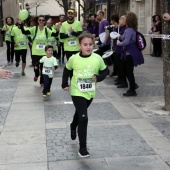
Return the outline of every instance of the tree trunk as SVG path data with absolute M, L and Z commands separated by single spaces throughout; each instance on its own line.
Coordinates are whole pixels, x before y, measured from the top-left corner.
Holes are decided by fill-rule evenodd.
M 165 110 L 170 111 L 170 40 L 162 40 L 162 47 L 163 55 L 162 53 L 163 59 L 163 74 L 164 90 L 165 105 L 164 108 Z M 162 14 L 166 12 L 170 13 L 170 1 L 168 0 L 161 0 L 161 12 Z M 163 34 L 169 34 L 170 36 L 170 21 L 162 21 L 163 23 Z

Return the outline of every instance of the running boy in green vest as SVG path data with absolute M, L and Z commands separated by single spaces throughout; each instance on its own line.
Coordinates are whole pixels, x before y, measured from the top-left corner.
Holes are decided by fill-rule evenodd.
M 42 73 L 43 75 L 44 83 L 44 87 L 42 93 L 43 93 L 43 97 L 44 97 L 51 95 L 51 91 L 50 91 L 53 78 L 54 74 L 54 69 L 55 71 L 58 67 L 57 60 L 53 55 L 53 46 L 49 45 L 48 44 L 45 48 L 45 50 L 46 56 L 43 56 L 40 60 L 36 65 L 39 65 L 39 63 L 42 63 L 43 65 Z M 35 69 L 39 69 L 37 68 L 39 67 L 35 66 Z

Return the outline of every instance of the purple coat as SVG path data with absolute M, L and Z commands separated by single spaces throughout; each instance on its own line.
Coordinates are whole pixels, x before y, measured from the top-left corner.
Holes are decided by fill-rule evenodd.
M 134 66 L 135 66 L 139 65 L 144 64 L 144 58 L 142 52 L 138 50 L 137 46 L 136 45 L 136 30 L 135 32 L 133 28 L 127 28 L 124 33 L 124 34 L 119 38 L 123 41 L 118 43 L 118 46 L 123 46 L 122 58 L 126 59 L 127 54 L 128 55 L 131 55 L 133 60 Z
M 114 49 L 116 53 L 121 54 L 122 53 L 123 47 L 122 46 L 118 46 L 117 44 L 117 40 L 116 38 L 113 42 L 113 49 Z M 124 34 L 126 27 L 127 26 L 121 26 L 123 27 L 119 27 L 119 34 L 122 35 Z M 116 32 L 118 32 L 118 27 L 113 30 Z

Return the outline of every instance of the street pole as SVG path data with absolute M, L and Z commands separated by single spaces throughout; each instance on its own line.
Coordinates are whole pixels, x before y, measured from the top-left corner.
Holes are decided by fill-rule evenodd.
M 110 11 L 111 1 L 109 0 L 107 0 L 107 19 L 110 23 Z
M 0 32 L 1 32 L 3 25 L 3 11 L 2 0 L 0 0 Z M 3 34 L 0 34 L 0 47 L 3 47 Z
M 22 0 L 22 7 L 23 5 L 22 9 L 24 9 L 25 3 L 24 5 L 25 1 L 26 0 Z

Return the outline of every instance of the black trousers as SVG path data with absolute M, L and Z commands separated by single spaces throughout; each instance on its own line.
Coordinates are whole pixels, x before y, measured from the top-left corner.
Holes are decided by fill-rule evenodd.
M 70 57 L 74 54 L 78 53 L 80 51 L 65 51 L 66 56 L 67 60 L 68 61 Z
M 128 88 L 132 91 L 135 91 L 135 87 L 136 83 L 135 84 L 134 69 L 134 65 L 133 60 L 131 55 L 127 55 L 126 57 L 125 64 L 125 70 L 126 76 L 129 82 L 130 88 Z
M 63 63 L 64 61 L 65 52 L 64 49 L 64 43 L 62 43 L 60 42 L 58 46 L 58 58 L 60 61 L 61 59 Z
M 156 55 L 161 56 L 162 52 L 162 40 L 160 39 L 155 39 L 154 37 L 153 42 L 153 51 L 154 55 Z
M 42 73 L 43 65 L 44 64 L 36 64 L 39 63 L 40 59 L 44 56 L 32 55 L 32 59 L 34 59 L 32 61 L 34 68 L 35 77 L 39 77 L 40 75 L 40 84 L 43 84 L 44 82 Z M 37 66 L 37 69 L 35 69 L 35 66 Z
M 14 44 L 12 42 L 8 41 L 6 41 L 7 49 L 7 61 L 10 62 L 11 61 L 12 63 L 14 56 Z
M 15 60 L 16 62 L 20 62 L 20 59 L 22 59 L 22 63 L 26 63 L 26 61 L 27 49 L 23 49 L 21 50 L 15 50 Z
M 47 75 L 43 75 L 44 82 L 44 86 L 43 93 L 46 94 L 48 93 L 46 92 L 50 92 L 52 82 L 53 78 L 49 78 L 49 76 Z
M 125 68 L 124 70 L 125 66 L 125 61 L 121 59 L 121 54 L 115 53 L 114 54 L 115 59 L 114 62 L 114 68 L 113 72 L 117 73 L 118 75 L 118 79 L 123 83 L 127 83 L 126 78 Z
M 81 149 L 86 147 L 87 133 L 88 117 L 87 113 L 87 109 L 90 105 L 93 99 L 93 98 L 89 100 L 86 99 L 86 98 L 79 96 L 72 96 L 72 100 L 76 109 L 75 112 L 74 117 L 73 115 L 73 120 L 71 124 L 72 129 L 76 129 L 78 126 L 78 134 L 80 145 L 80 147 Z

